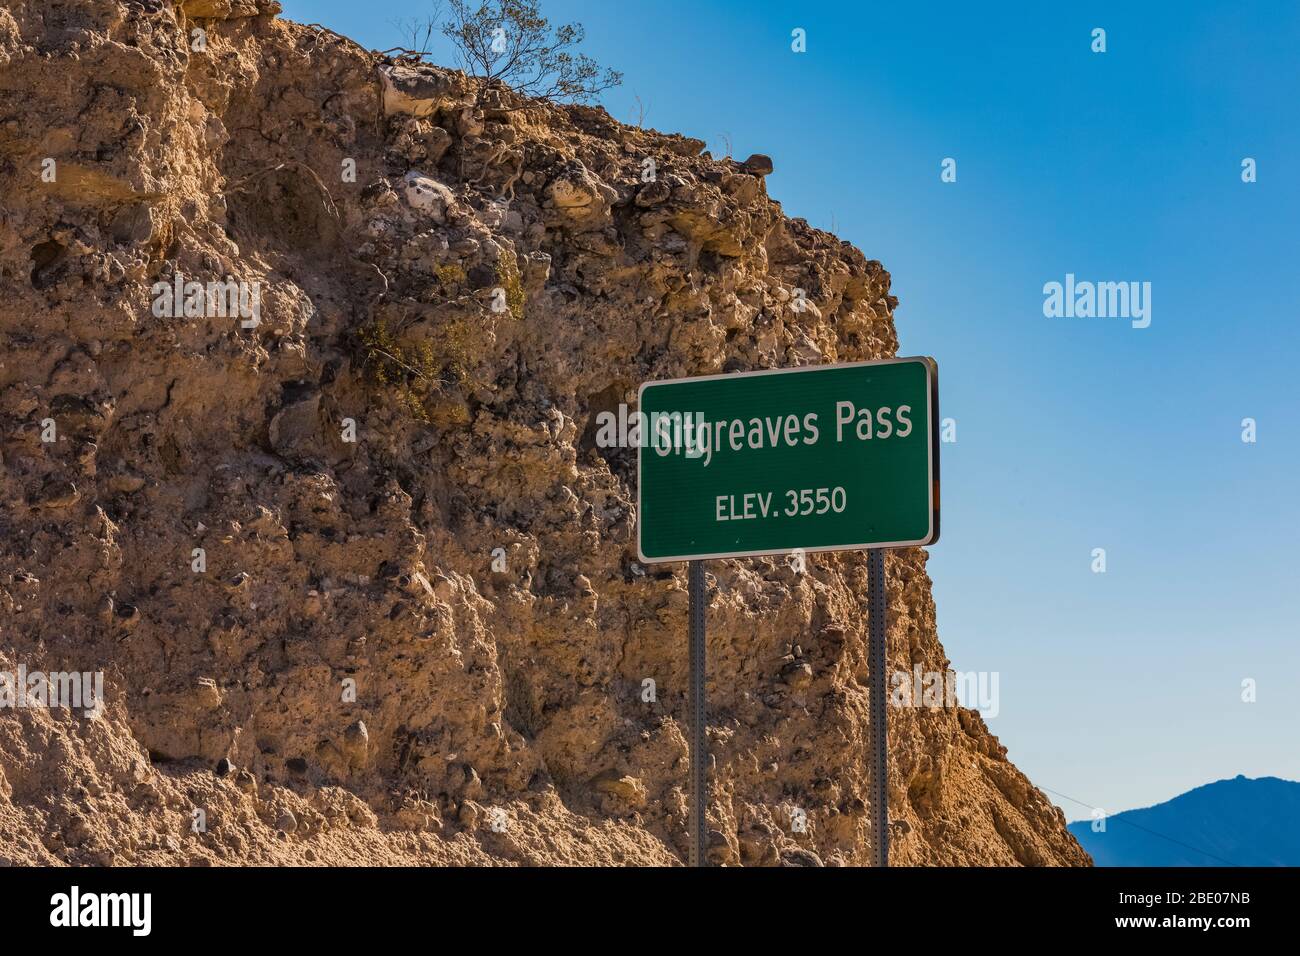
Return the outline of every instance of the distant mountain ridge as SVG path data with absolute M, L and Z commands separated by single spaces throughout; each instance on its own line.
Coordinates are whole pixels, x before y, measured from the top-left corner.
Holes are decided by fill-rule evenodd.
M 1240 775 L 1193 789 L 1166 802 L 1151 807 L 1120 812 L 1107 817 L 1105 832 L 1094 832 L 1090 819 L 1072 823 L 1067 826 L 1098 866 L 1300 866 L 1300 783 L 1273 777 L 1250 778 Z

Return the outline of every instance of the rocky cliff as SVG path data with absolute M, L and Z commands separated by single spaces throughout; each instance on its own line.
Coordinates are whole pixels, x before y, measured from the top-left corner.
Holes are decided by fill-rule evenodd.
M 765 190 L 766 162 L 711 158 L 698 140 L 621 125 L 600 109 L 526 101 L 447 70 L 384 59 L 329 31 L 280 20 L 274 0 L 9 0 L 0 5 L 0 672 L 103 672 L 102 707 L 9 706 L 0 711 L 0 855 L 20 863 L 679 863 L 685 850 L 686 569 L 636 562 L 635 451 L 596 441 L 596 415 L 631 402 L 645 379 L 892 356 L 897 348 L 889 273 L 848 244 L 785 215 Z M 865 557 L 813 556 L 803 573 L 777 559 L 711 562 L 708 586 L 712 857 L 721 864 L 860 864 L 869 859 Z M 891 857 L 896 864 L 1087 864 L 1061 815 L 1014 766 L 973 710 L 890 708 Z M 922 550 L 889 553 L 890 670 L 946 669 Z

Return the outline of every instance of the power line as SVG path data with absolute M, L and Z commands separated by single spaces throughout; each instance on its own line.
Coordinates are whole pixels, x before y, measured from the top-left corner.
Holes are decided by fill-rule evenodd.
M 1212 853 L 1157 832 L 1122 818 L 1118 814 L 1113 819 L 1126 825 L 1210 858 L 1231 867 L 1238 867 L 1239 865 L 1223 859 Z M 1043 790 L 1092 810 L 1096 809 L 1095 804 L 1088 803 L 1043 786 L 1038 787 Z M 1112 819 L 1108 814 L 1106 819 Z

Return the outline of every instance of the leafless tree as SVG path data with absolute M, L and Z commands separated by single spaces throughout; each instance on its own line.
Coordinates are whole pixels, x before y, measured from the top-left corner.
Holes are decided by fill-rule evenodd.
M 456 48 L 462 70 L 487 81 L 485 88 L 506 84 L 525 96 L 554 100 L 588 101 L 601 92 L 622 83 L 622 73 L 601 67 L 593 59 L 575 50 L 586 39 L 583 25 L 576 23 L 554 26 L 540 13 L 538 0 L 450 0 L 450 11 L 441 29 Z
M 643 129 L 646 116 L 648 115 L 648 108 L 639 95 L 634 94 L 637 108 L 636 113 L 636 126 Z
M 401 39 L 405 45 L 393 49 L 416 59 L 423 59 L 432 53 L 432 39 L 439 30 L 442 19 L 443 3 L 439 0 L 431 0 L 432 11 L 426 18 L 401 18 L 391 21 L 392 26 L 397 30 Z

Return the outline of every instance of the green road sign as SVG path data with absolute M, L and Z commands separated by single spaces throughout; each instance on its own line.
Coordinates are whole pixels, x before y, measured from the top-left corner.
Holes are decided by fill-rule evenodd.
M 638 548 L 643 562 L 662 562 L 786 553 L 928 545 L 939 538 L 937 367 L 931 358 L 920 357 L 723 375 L 644 383 L 639 395 L 638 486 Z

